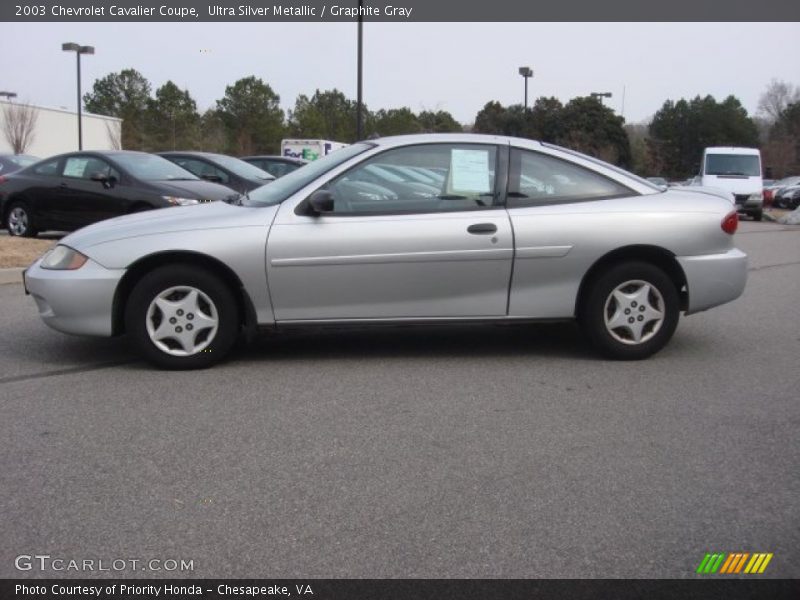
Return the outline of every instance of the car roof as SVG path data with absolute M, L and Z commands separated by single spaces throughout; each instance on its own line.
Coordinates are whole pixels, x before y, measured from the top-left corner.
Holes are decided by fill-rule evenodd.
M 238 157 L 242 160 L 253 159 L 261 159 L 278 160 L 282 161 L 295 163 L 300 164 L 307 164 L 308 161 L 299 158 L 277 155 L 250 155 L 248 156 Z
M 176 151 L 167 151 L 159 152 L 155 153 L 162 156 L 190 156 L 212 158 L 220 156 L 228 156 L 220 153 L 216 153 L 197 151 Z
M 466 133 L 430 133 L 428 134 L 414 134 L 382 137 L 363 141 L 384 147 L 388 147 L 404 145 L 415 143 L 490 143 L 534 148 L 541 147 L 541 142 L 535 140 L 498 135 Z
M 144 156 L 153 154 L 147 152 L 127 150 L 78 150 L 51 156 L 41 160 L 47 160 L 78 155 L 94 155 L 112 157 L 116 156 L 135 155 L 142 155 Z
M 707 147 L 704 152 L 707 153 L 717 154 L 718 153 L 734 154 L 747 155 L 759 155 L 760 151 L 756 148 L 742 147 Z

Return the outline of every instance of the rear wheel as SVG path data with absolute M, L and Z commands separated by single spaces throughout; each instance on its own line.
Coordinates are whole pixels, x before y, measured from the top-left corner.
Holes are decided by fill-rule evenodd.
M 752 216 L 755 221 L 762 221 L 763 217 L 763 213 L 762 209 L 752 213 Z
M 132 292 L 126 310 L 126 330 L 144 357 L 157 366 L 170 369 L 191 369 L 208 367 L 224 359 L 236 342 L 240 323 L 236 299 L 227 285 L 210 271 L 189 265 L 169 265 L 150 272 L 141 279 Z
M 665 346 L 672 336 L 677 326 L 679 315 L 679 297 L 674 283 L 660 268 L 648 263 L 631 261 L 614 265 L 594 280 L 580 310 L 579 318 L 583 331 L 596 349 L 609 358 L 628 360 L 642 359 L 650 356 Z
M 17 201 L 11 204 L 6 217 L 6 226 L 8 231 L 11 236 L 24 237 L 35 237 L 38 232 L 34 226 L 30 211 L 25 203 Z

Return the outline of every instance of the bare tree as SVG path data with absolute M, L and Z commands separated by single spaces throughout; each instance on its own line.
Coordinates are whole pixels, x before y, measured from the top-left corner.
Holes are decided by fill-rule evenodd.
M 760 97 L 758 107 L 758 111 L 765 119 L 771 123 L 777 121 L 781 114 L 789 105 L 800 101 L 800 88 L 781 80 L 772 79 L 766 90 Z
M 4 105 L 3 110 L 4 115 L 3 128 L 3 133 L 7 141 L 15 154 L 21 154 L 25 153 L 32 143 L 35 136 L 35 132 L 38 115 L 38 110 L 29 104 L 25 103 L 18 104 L 9 102 Z

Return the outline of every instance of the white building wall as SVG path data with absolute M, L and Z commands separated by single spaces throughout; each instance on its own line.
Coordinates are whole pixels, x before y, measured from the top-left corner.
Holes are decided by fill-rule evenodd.
M 77 113 L 68 110 L 34 106 L 38 114 L 33 141 L 25 153 L 45 159 L 49 156 L 78 150 L 77 121 Z M 110 150 L 115 149 L 113 140 L 119 140 L 122 120 L 112 117 L 82 113 L 83 150 Z M 12 148 L 4 135 L 5 107 L 8 102 L 0 101 L 0 153 L 12 153 Z

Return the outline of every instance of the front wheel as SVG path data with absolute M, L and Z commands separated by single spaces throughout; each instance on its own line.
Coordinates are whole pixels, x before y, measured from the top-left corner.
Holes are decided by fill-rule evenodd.
M 652 264 L 640 262 L 624 262 L 611 267 L 594 280 L 580 310 L 579 320 L 584 332 L 594 347 L 611 359 L 636 360 L 648 357 L 660 350 L 671 338 L 677 326 L 680 306 L 678 292 L 672 280 L 660 269 Z
M 754 221 L 762 221 L 763 217 L 763 210 L 759 210 L 752 213 L 752 218 L 753 216 Z
M 135 287 L 130 297 L 125 314 L 126 330 L 144 357 L 157 366 L 169 369 L 191 369 L 208 367 L 224 359 L 236 341 L 240 323 L 236 299 L 228 286 L 214 274 L 204 269 L 187 265 L 169 265 L 155 270 L 144 276 Z

